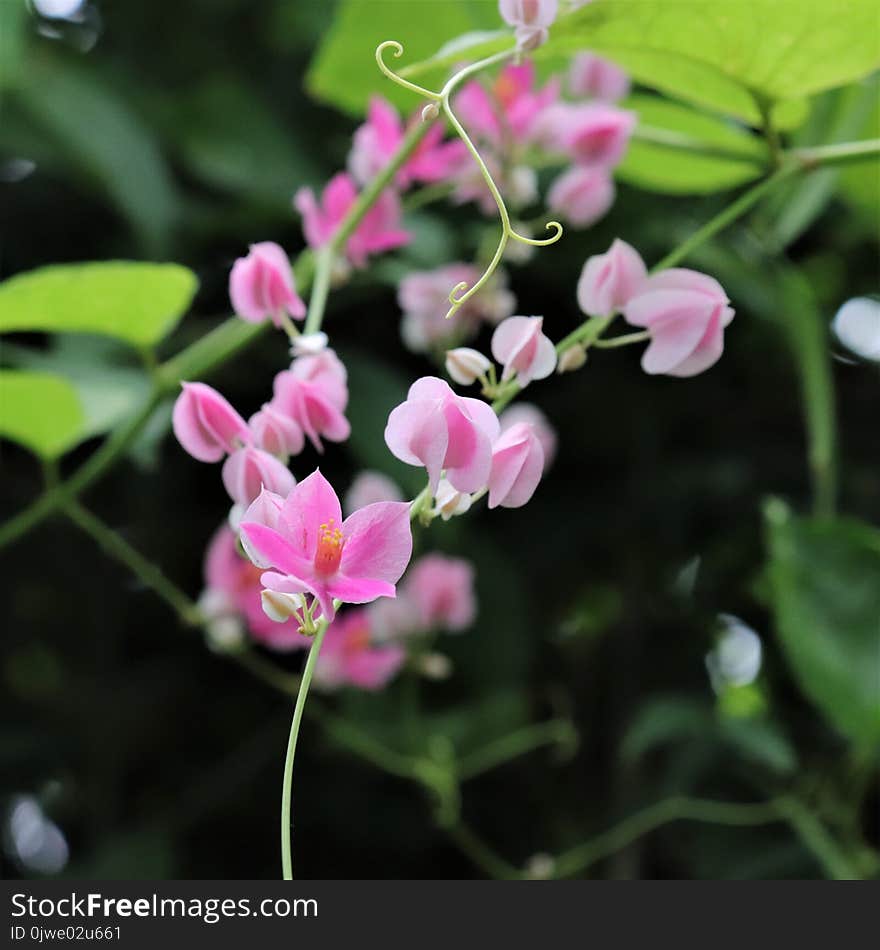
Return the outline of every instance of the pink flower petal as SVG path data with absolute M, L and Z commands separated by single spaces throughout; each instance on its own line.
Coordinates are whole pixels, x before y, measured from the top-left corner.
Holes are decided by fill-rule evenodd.
M 298 484 L 289 494 L 282 509 L 282 520 L 286 528 L 286 534 L 298 556 L 313 564 L 318 542 L 320 526 L 331 522 L 340 527 L 342 523 L 341 508 L 338 498 L 332 487 L 317 468 L 312 474 Z M 301 576 L 311 577 L 310 573 Z M 290 573 L 297 574 L 292 569 Z
M 278 532 L 257 522 L 245 522 L 240 527 L 242 543 L 251 560 L 260 567 L 271 566 L 306 583 L 304 579 L 309 577 L 313 567 L 290 542 Z
M 345 538 L 340 567 L 340 573 L 350 578 L 372 578 L 395 584 L 405 571 L 412 553 L 412 541 L 409 506 L 407 502 L 378 502 L 361 508 L 348 517 L 341 527 Z

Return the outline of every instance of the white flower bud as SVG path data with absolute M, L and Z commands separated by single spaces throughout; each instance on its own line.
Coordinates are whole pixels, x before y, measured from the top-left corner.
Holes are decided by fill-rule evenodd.
M 314 333 L 298 336 L 293 341 L 290 350 L 291 356 L 294 357 L 305 355 L 316 355 L 324 350 L 327 346 L 329 338 L 326 333 L 319 331 Z
M 447 521 L 452 517 L 467 512 L 471 506 L 471 495 L 463 493 L 454 488 L 448 480 L 441 478 L 435 497 L 437 511 L 443 520 Z
M 452 662 L 446 655 L 439 653 L 434 652 L 421 655 L 418 661 L 418 670 L 425 678 L 435 681 L 440 681 L 448 679 L 452 672 L 453 668 Z
M 577 370 L 585 364 L 587 359 L 587 355 L 584 347 L 580 345 L 576 345 L 565 350 L 559 357 L 557 365 L 557 372 L 560 374 Z
M 305 600 L 302 594 L 292 594 L 263 589 L 261 593 L 261 602 L 264 613 L 272 620 L 279 623 L 284 622 L 295 616 L 305 607 Z
M 224 615 L 211 620 L 205 626 L 206 643 L 211 651 L 217 653 L 230 653 L 235 652 L 241 648 L 245 641 L 245 632 L 243 623 L 239 617 L 231 615 Z
M 491 361 L 484 355 L 475 349 L 464 347 L 460 347 L 455 349 L 447 351 L 445 364 L 447 372 L 454 381 L 462 385 L 470 385 L 485 375 L 492 365 Z

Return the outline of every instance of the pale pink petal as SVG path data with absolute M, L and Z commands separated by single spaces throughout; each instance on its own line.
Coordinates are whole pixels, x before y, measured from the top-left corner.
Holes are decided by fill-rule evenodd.
M 348 682 L 363 689 L 376 690 L 383 688 L 401 668 L 406 658 L 406 651 L 400 646 L 388 646 L 384 647 L 374 647 L 353 653 L 346 657 L 344 665 L 344 674 Z
M 658 324 L 652 324 L 651 335 L 651 342 L 642 357 L 642 369 L 649 374 L 661 374 L 669 372 L 693 353 L 705 331 L 705 320 L 685 315 L 665 320 Z
M 242 543 L 251 560 L 260 567 L 271 566 L 293 577 L 303 579 L 309 577 L 313 566 L 293 546 L 290 542 L 278 532 L 262 524 L 255 522 L 245 522 L 240 527 Z
M 317 468 L 312 474 L 297 484 L 287 497 L 282 510 L 282 520 L 286 527 L 286 534 L 300 557 L 312 563 L 315 556 L 320 528 L 322 524 L 328 524 L 332 521 L 337 526 L 341 526 L 342 522 L 340 503 L 332 487 Z
M 395 457 L 411 465 L 423 465 L 427 470 L 432 486 L 436 488 L 447 452 L 449 438 L 445 419 L 436 399 L 413 399 L 399 405 L 390 413 L 384 435 L 387 446 Z
M 481 429 L 476 426 L 461 404 L 463 399 L 448 402 L 444 411 L 448 434 L 448 449 L 443 463 L 446 470 L 446 479 L 461 492 L 475 492 L 487 483 L 491 461 L 491 443 Z
M 631 299 L 646 288 L 647 273 L 645 265 L 637 251 L 624 241 L 616 238 L 607 253 L 590 257 L 586 262 L 577 285 L 577 299 L 580 309 L 589 316 L 609 316 L 623 307 Z
M 394 585 L 400 579 L 408 564 L 412 553 L 412 540 L 409 505 L 405 502 L 379 502 L 365 506 L 351 514 L 341 526 L 345 540 L 339 569 L 340 573 L 350 578 L 368 578 L 382 580 Z
M 706 370 L 719 360 L 723 353 L 724 345 L 721 313 L 717 312 L 710 322 L 702 338 L 693 353 L 667 372 L 674 377 L 690 377 L 698 374 Z
M 205 384 L 184 382 L 181 393 L 176 400 L 172 417 L 173 430 L 182 447 L 197 460 L 207 462 L 217 462 L 226 454 L 250 442 L 250 433 L 244 420 L 220 393 Z

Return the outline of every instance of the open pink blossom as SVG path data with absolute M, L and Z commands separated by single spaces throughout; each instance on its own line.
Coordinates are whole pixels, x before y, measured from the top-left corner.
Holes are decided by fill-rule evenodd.
M 319 452 L 323 451 L 322 438 L 335 442 L 345 441 L 350 433 L 350 425 L 344 414 L 348 402 L 347 371 L 333 349 L 326 349 L 317 354 L 297 357 L 289 369 L 276 375 L 273 386 L 274 395 L 272 402 L 278 411 L 295 421 Z
M 556 431 L 545 414 L 536 406 L 530 403 L 518 401 L 502 412 L 499 418 L 502 434 L 516 424 L 524 423 L 529 425 L 541 444 L 544 454 L 544 472 L 548 470 L 554 461 L 557 449 L 558 439 Z
M 639 253 L 629 244 L 616 238 L 605 254 L 591 256 L 585 263 L 577 285 L 577 299 L 580 309 L 589 316 L 609 316 L 623 308 L 629 300 L 642 290 L 647 278 L 647 270 Z
M 454 632 L 465 630 L 473 624 L 476 614 L 476 599 L 474 589 L 474 569 L 469 561 L 437 554 L 426 554 L 413 563 L 404 580 L 401 591 L 401 597 L 414 602 L 421 629 L 427 631 L 442 629 Z
M 350 686 L 372 691 L 382 689 L 402 667 L 406 658 L 406 652 L 401 646 L 377 644 L 374 639 L 370 612 L 365 609 L 356 609 L 340 615 L 327 629 L 315 668 L 314 681 L 319 688 L 329 689 Z
M 557 358 L 554 344 L 542 333 L 543 317 L 513 316 L 502 322 L 496 329 L 493 335 L 491 345 L 492 353 L 496 360 L 503 365 L 502 380 L 508 380 L 515 374 L 521 387 L 525 387 L 531 380 L 547 378 L 556 367 Z
M 239 554 L 236 533 L 225 523 L 213 536 L 206 552 L 204 570 L 206 590 L 200 602 L 211 605 L 209 622 L 228 616 L 240 616 L 255 639 L 274 649 L 288 650 L 306 647 L 310 641 L 299 633 L 297 623 L 277 623 L 266 616 L 261 604 L 260 569 Z
M 239 447 L 251 443 L 251 434 L 246 422 L 222 395 L 210 386 L 197 382 L 182 382 L 182 390 L 175 403 L 172 418 L 173 431 L 182 447 L 197 460 L 205 462 L 216 462 Z
M 594 166 L 598 165 L 609 169 L 619 163 L 625 153 L 636 122 L 636 114 L 599 101 L 582 104 L 559 103 L 543 113 L 540 123 L 540 138 L 548 147 L 560 149 L 570 155 L 578 163 Z
M 556 18 L 558 10 L 558 0 L 499 0 L 499 10 L 503 19 L 510 25 L 515 27 L 515 34 L 519 47 L 524 50 L 531 50 L 545 42 L 548 36 L 548 28 Z
M 222 470 L 222 478 L 224 486 L 235 504 L 231 518 L 233 524 L 237 523 L 245 509 L 260 495 L 263 488 L 283 496 L 289 492 L 295 484 L 295 478 L 285 464 L 273 455 L 252 446 L 235 450 L 224 463 Z
M 511 508 L 521 507 L 529 501 L 537 487 L 545 467 L 545 459 L 542 446 L 531 424 L 519 422 L 511 426 L 503 432 L 494 444 L 490 478 L 488 507 L 492 509 L 499 506 Z
M 305 305 L 297 293 L 292 269 L 288 257 L 278 244 L 271 242 L 262 242 L 251 245 L 247 256 L 236 260 L 230 273 L 229 292 L 233 310 L 245 321 L 259 323 L 269 317 L 279 327 L 282 312 L 296 318 L 303 318 L 306 313 Z
M 304 234 L 310 247 L 319 248 L 329 243 L 357 199 L 357 189 L 351 177 L 344 173 L 337 173 L 325 187 L 320 206 L 310 188 L 302 188 L 294 196 L 294 205 L 303 217 Z M 399 199 L 393 191 L 386 189 L 369 210 L 347 242 L 346 251 L 350 262 L 358 267 L 364 266 L 369 256 L 396 248 L 408 242 L 411 236 L 400 228 L 401 209 Z
M 345 496 L 344 510 L 349 513 L 374 503 L 389 501 L 403 501 L 403 495 L 397 484 L 389 477 L 379 472 L 368 470 L 364 470 L 357 475 Z
M 410 387 L 406 401 L 391 411 L 385 431 L 385 441 L 392 453 L 407 464 L 426 467 L 432 492 L 436 490 L 442 470 L 450 483 L 461 492 L 473 492 L 486 485 L 491 465 L 491 447 L 500 430 L 497 417 L 488 404 L 477 399 L 457 396 L 445 381 L 435 377 L 422 377 Z
M 301 452 L 304 446 L 304 432 L 297 422 L 268 402 L 263 405 L 260 411 L 251 417 L 249 424 L 255 445 L 272 455 L 284 460 Z
M 517 302 L 508 287 L 506 274 L 499 269 L 485 286 L 459 309 L 453 319 L 447 320 L 445 316 L 450 307 L 449 296 L 450 290 L 462 281 L 473 287 L 481 272 L 469 263 L 455 263 L 431 271 L 413 272 L 401 280 L 398 291 L 398 301 L 403 313 L 401 334 L 407 347 L 415 352 L 425 352 L 446 343 L 467 339 L 474 335 L 483 321 L 494 324 L 512 313 Z
M 373 97 L 370 101 L 366 122 L 356 130 L 348 163 L 349 172 L 359 184 L 366 185 L 389 163 L 405 137 L 404 125 L 398 113 L 392 105 L 380 97 Z M 428 131 L 411 156 L 397 174 L 395 181 L 403 189 L 413 182 L 433 183 L 445 180 L 458 164 L 466 147 L 459 140 L 443 142 L 444 130 L 442 124 L 434 124 Z M 412 121 L 422 121 L 418 116 Z
M 638 295 L 628 301 L 622 312 L 628 323 L 648 329 L 652 341 L 642 357 L 642 367 L 648 374 L 664 374 L 679 377 L 693 376 L 711 367 L 722 356 L 724 328 L 732 321 L 735 312 L 729 305 L 729 301 L 721 285 L 711 277 L 689 269 L 674 268 L 649 277 Z
M 575 166 L 558 176 L 549 188 L 547 196 L 548 207 L 571 225 L 578 227 L 588 227 L 604 216 L 614 203 L 616 193 L 614 183 L 607 171 L 603 167 Z
M 380 597 L 394 597 L 396 584 L 409 562 L 412 550 L 409 505 L 404 502 L 387 502 L 372 504 L 358 510 L 343 521 L 338 497 L 320 471 L 316 470 L 289 493 L 281 509 L 275 527 L 255 521 L 243 520 L 241 527 L 243 546 L 258 566 L 276 568 L 261 575 L 262 584 L 268 590 L 290 594 L 310 593 L 317 599 L 323 616 L 332 619 L 335 613 L 333 602 L 335 598 L 344 603 L 368 603 Z
M 585 52 L 577 55 L 572 61 L 569 72 L 569 89 L 573 95 L 588 97 L 608 102 L 615 102 L 627 96 L 630 88 L 630 79 L 625 70 L 608 60 L 589 52 Z
M 559 81 L 553 78 L 540 89 L 535 89 L 535 70 L 531 62 L 505 67 L 488 89 L 479 81 L 473 80 L 464 85 L 455 100 L 455 110 L 470 133 L 497 147 L 501 146 L 508 140 L 524 144 L 531 141 L 542 113 L 557 101 L 559 94 Z

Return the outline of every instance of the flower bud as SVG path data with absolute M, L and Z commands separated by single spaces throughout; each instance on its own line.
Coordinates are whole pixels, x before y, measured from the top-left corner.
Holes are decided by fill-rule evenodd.
M 585 348 L 579 344 L 565 349 L 559 356 L 558 361 L 557 372 L 561 374 L 574 371 L 582 367 L 587 362 L 587 354 Z
M 300 613 L 306 605 L 304 596 L 300 594 L 292 594 L 266 589 L 262 589 L 261 594 L 261 604 L 264 612 L 271 620 L 280 623 L 286 622 L 293 617 L 300 621 Z
M 587 315 L 600 317 L 609 316 L 623 308 L 629 300 L 641 290 L 647 278 L 647 270 L 638 252 L 627 243 L 617 238 L 605 254 L 591 256 L 585 263 L 577 285 L 577 299 L 580 309 Z
M 327 348 L 329 338 L 322 330 L 314 333 L 299 335 L 292 342 L 290 350 L 292 357 L 312 355 L 316 355 Z
M 434 681 L 442 681 L 448 679 L 453 671 L 453 665 L 451 659 L 444 654 L 436 652 L 419 654 L 416 663 L 417 671 L 427 679 Z
M 286 313 L 295 318 L 305 318 L 306 307 L 296 291 L 294 276 L 287 256 L 280 246 L 272 242 L 261 242 L 251 246 L 247 256 L 236 260 L 230 273 L 229 292 L 233 308 L 240 317 L 249 322 L 259 323 L 270 317 L 276 326 L 280 326 L 280 314 Z
M 245 421 L 221 394 L 206 384 L 183 382 L 182 390 L 175 403 L 172 419 L 173 430 L 182 447 L 197 460 L 205 462 L 217 462 L 226 454 L 235 451 L 238 446 L 248 444 L 251 436 Z
M 437 511 L 443 520 L 447 521 L 454 516 L 466 513 L 470 508 L 472 503 L 470 494 L 461 492 L 454 488 L 448 480 L 441 478 L 434 498 Z
M 303 450 L 305 438 L 302 430 L 296 422 L 268 402 L 249 421 L 250 429 L 257 447 L 278 458 L 286 461 L 291 455 L 295 455 Z
M 491 361 L 477 350 L 465 347 L 460 347 L 455 349 L 447 351 L 445 364 L 448 375 L 456 382 L 462 385 L 470 385 L 479 379 L 483 378 L 492 365 Z
M 243 509 L 248 507 L 260 495 L 263 488 L 282 496 L 286 496 L 296 483 L 289 469 L 275 457 L 260 449 L 248 447 L 235 451 L 225 462 L 222 471 L 223 484 L 233 501 Z
M 503 321 L 494 332 L 491 345 L 493 355 L 504 367 L 501 380 L 509 380 L 515 373 L 520 387 L 524 387 L 533 380 L 547 378 L 556 367 L 556 351 L 551 341 L 542 332 L 543 317 L 533 317 L 513 316 Z
M 501 434 L 494 444 L 491 471 L 489 481 L 489 498 L 488 505 L 490 509 L 500 506 L 511 508 L 520 507 L 529 501 L 537 487 L 544 469 L 545 462 L 543 449 L 531 425 L 524 423 L 517 423 Z
M 517 402 L 509 408 L 503 411 L 499 417 L 502 433 L 517 424 L 525 423 L 531 426 L 534 433 L 541 444 L 544 454 L 544 472 L 549 469 L 556 455 L 558 438 L 556 431 L 546 416 L 538 407 L 526 402 Z
M 587 227 L 603 217 L 613 204 L 616 195 L 614 183 L 607 171 L 600 167 L 586 166 L 576 166 L 558 176 L 550 186 L 547 196 L 548 207 L 571 225 L 578 227 Z

